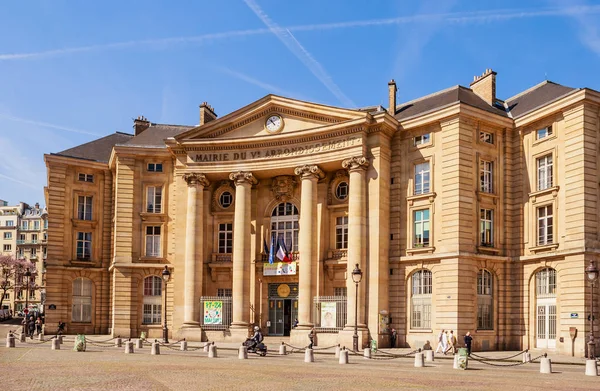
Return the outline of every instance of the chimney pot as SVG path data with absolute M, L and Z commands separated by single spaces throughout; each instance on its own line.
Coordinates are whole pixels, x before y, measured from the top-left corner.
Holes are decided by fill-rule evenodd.
M 136 136 L 138 135 L 150 127 L 150 123 L 144 116 L 140 115 L 134 121 L 133 127 L 134 131 L 134 133 Z
M 396 102 L 397 88 L 396 83 L 394 79 L 392 79 L 388 84 L 388 96 L 389 100 L 388 113 L 394 116 L 396 112 Z
M 496 73 L 490 68 L 486 68 L 485 72 L 479 77 L 475 76 L 473 81 L 470 85 L 473 92 L 485 101 L 490 105 L 493 105 L 496 99 Z
M 200 125 L 203 125 L 207 123 L 216 119 L 217 119 L 217 115 L 214 110 L 213 107 L 206 102 L 203 102 L 200 106 Z

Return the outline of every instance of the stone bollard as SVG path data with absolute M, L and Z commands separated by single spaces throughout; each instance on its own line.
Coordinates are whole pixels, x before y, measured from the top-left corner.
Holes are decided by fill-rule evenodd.
M 238 353 L 238 359 L 248 359 L 248 351 L 246 346 L 242 345 L 243 346 L 240 346 Z
M 115 346 L 120 348 L 121 346 L 122 348 L 122 339 L 119 337 L 118 336 L 115 340 Z
M 526 363 L 531 362 L 531 354 L 527 351 L 526 350 L 523 354 L 523 360 L 522 358 L 523 363 Z
M 364 348 L 363 353 L 363 357 L 366 359 L 370 359 L 371 357 L 371 352 L 370 348 Z
M 125 354 L 133 354 L 134 352 L 134 345 L 133 341 L 126 341 L 125 344 Z
M 58 336 L 57 338 L 60 344 L 63 344 L 63 337 L 62 335 L 58 335 Z
M 335 348 L 335 358 L 339 358 L 340 356 L 340 345 L 338 344 Z
M 39 333 L 41 334 L 38 334 L 38 341 L 44 341 L 44 337 L 43 333 Z
M 549 358 L 545 357 L 542 357 L 540 361 L 540 373 L 547 374 L 551 374 L 552 372 L 551 361 Z
M 187 351 L 187 341 L 184 339 L 185 340 L 181 341 L 180 350 L 183 351 Z
M 425 353 L 425 361 L 428 362 L 434 362 L 434 351 L 432 350 L 426 350 Z
M 458 355 L 454 355 L 454 358 L 453 369 L 461 369 L 459 368 L 458 359 Z
M 212 343 L 208 342 L 204 345 L 203 350 L 203 352 L 208 353 L 210 349 L 211 344 Z
M 136 342 L 136 348 L 139 349 L 143 348 L 143 340 L 141 339 L 137 339 Z
M 415 353 L 414 367 L 423 367 L 425 366 L 424 361 L 424 354 L 421 352 L 417 353 Z
M 51 350 L 60 350 L 60 341 L 56 338 L 52 340 Z
M 208 355 L 209 358 L 217 358 L 217 348 L 213 341 L 213 344 L 210 345 Z
M 305 363 L 309 363 L 314 362 L 314 358 L 313 349 L 307 348 L 305 351 L 305 356 L 304 361 Z
M 595 359 L 587 359 L 586 362 L 586 366 L 585 375 L 588 376 L 598 376 L 597 363 Z
M 152 343 L 151 351 L 151 355 L 160 355 L 160 347 L 159 343 L 155 340 L 156 341 Z
M 340 350 L 339 353 L 339 364 L 348 364 L 348 350 L 345 349 L 345 346 L 344 349 Z M 339 349 L 339 346 L 338 347 Z
M 279 355 L 286 355 L 286 347 L 284 343 L 282 342 L 279 348 Z
M 15 338 L 13 334 L 12 333 L 8 333 L 6 339 L 6 347 L 9 348 L 15 348 Z

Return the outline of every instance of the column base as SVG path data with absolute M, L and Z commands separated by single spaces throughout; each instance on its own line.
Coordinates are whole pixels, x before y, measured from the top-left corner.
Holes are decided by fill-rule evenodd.
M 200 342 L 205 340 L 203 331 L 198 322 L 196 325 L 190 324 L 186 324 L 182 325 L 182 327 L 177 330 L 176 335 L 177 340 L 185 338 L 188 341 L 193 341 Z M 173 339 L 173 337 L 170 338 Z
M 350 329 L 344 329 L 339 332 L 338 337 L 338 343 L 343 347 L 345 346 L 347 349 L 352 350 L 353 344 L 354 328 Z M 360 325 L 357 331 L 358 337 L 358 350 L 361 351 L 365 347 L 369 346 L 369 330 L 365 327 L 361 328 Z
M 230 332 L 230 341 L 233 342 L 244 342 L 248 337 L 249 339 L 249 329 L 247 325 L 246 326 L 239 324 L 235 325 L 231 325 L 229 330 Z
M 309 333 L 312 327 L 301 328 L 298 326 L 290 331 L 290 345 L 298 347 L 304 347 L 308 346 L 310 342 L 309 337 Z M 315 347 L 318 343 L 318 332 L 314 340 Z

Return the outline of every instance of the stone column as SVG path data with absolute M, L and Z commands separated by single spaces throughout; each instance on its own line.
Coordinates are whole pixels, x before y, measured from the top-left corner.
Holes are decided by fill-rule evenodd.
M 252 173 L 248 172 L 239 171 L 230 174 L 229 178 L 234 182 L 236 188 L 235 195 L 235 211 L 233 233 L 233 275 L 232 294 L 233 298 L 232 325 L 232 329 L 243 329 L 246 334 L 249 320 L 249 298 L 245 291 L 249 285 L 249 276 L 244 274 L 244 266 L 245 262 L 250 262 L 251 254 L 251 186 L 257 182 Z
M 199 301 L 197 301 L 196 294 L 197 262 L 202 268 L 203 256 L 202 252 L 203 246 L 203 222 L 197 225 L 197 215 L 202 221 L 203 211 L 203 191 L 204 187 L 210 185 L 204 174 L 197 173 L 190 173 L 183 176 L 188 185 L 186 222 L 185 249 L 184 280 L 184 327 L 191 327 L 199 325 L 198 308 L 199 310 Z
M 366 326 L 364 319 L 365 301 L 364 293 L 367 282 L 367 275 L 365 258 L 367 242 L 366 237 L 366 171 L 369 165 L 368 161 L 365 157 L 359 156 L 342 161 L 342 166 L 349 170 L 349 174 L 348 221 L 348 239 L 347 272 L 346 280 L 347 288 L 347 320 L 346 329 L 353 329 L 355 322 L 356 286 L 352 278 L 352 273 L 357 263 L 363 272 L 362 280 L 358 286 L 358 327 L 365 328 Z
M 299 229 L 299 256 L 300 256 L 298 316 L 298 329 L 308 329 L 312 327 L 311 316 L 313 275 L 312 277 L 312 264 L 317 254 L 316 250 L 317 234 L 316 226 L 317 214 L 317 181 L 325 176 L 323 172 L 317 165 L 304 165 L 295 169 L 295 174 L 301 177 L 301 199 Z

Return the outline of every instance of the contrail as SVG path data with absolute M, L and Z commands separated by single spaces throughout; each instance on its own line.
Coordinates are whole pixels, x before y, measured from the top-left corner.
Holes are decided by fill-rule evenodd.
M 244 0 L 246 4 L 269 29 L 308 69 L 323 85 L 347 107 L 356 107 L 355 103 L 343 93 L 323 67 L 299 42 L 288 29 L 283 29 L 266 14 L 254 0 Z
M 39 190 L 41 189 L 32 184 L 28 182 L 22 181 L 12 177 L 0 173 L 0 178 L 3 178 L 23 185 L 33 189 Z
M 535 10 L 503 9 L 495 10 L 432 14 L 420 14 L 409 16 L 377 19 L 290 26 L 281 29 L 293 32 L 306 31 L 317 31 L 350 28 L 407 24 L 425 21 L 434 21 L 451 24 L 482 23 L 541 17 L 561 17 L 588 16 L 600 13 L 600 5 L 593 5 L 589 6 L 579 6 L 548 8 Z M 153 39 L 110 43 L 25 53 L 10 53 L 0 54 L 0 61 L 21 60 L 57 56 L 68 54 L 104 50 L 129 48 L 139 46 L 148 46 L 168 48 L 168 45 L 177 45 L 193 43 L 207 43 L 224 39 L 266 34 L 271 32 L 271 29 L 258 29 L 238 30 L 194 36 Z
M 62 126 L 43 122 L 26 119 L 5 114 L 0 113 L 0 118 L 4 118 L 11 121 L 19 122 L 38 126 L 60 130 L 66 131 L 74 133 L 84 134 L 96 136 L 104 136 L 101 134 L 92 132 L 84 130 L 76 129 Z
M 222 72 L 237 78 L 244 81 L 248 83 L 259 87 L 267 91 L 272 92 L 284 96 L 297 96 L 300 94 L 295 94 L 284 90 L 270 84 L 263 82 L 252 77 L 237 71 L 232 70 L 226 67 L 221 67 L 219 68 L 215 68 L 216 71 Z

